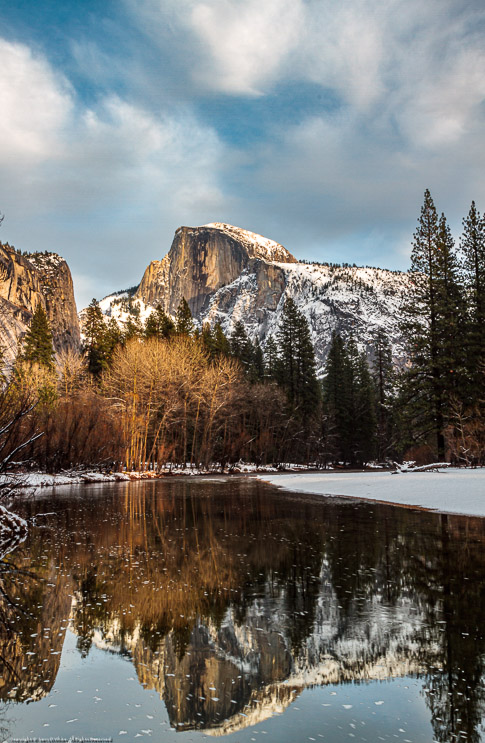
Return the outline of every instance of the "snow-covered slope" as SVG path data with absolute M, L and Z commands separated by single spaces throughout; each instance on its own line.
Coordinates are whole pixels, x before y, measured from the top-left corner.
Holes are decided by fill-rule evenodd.
M 379 327 L 383 328 L 391 341 L 395 360 L 402 363 L 405 357 L 399 326 L 399 310 L 408 287 L 408 274 L 373 268 L 339 267 L 314 264 L 297 263 L 293 264 L 273 264 L 281 276 L 275 276 L 274 284 L 270 278 L 265 287 L 258 266 L 250 265 L 233 283 L 221 288 L 214 294 L 206 311 L 201 314 L 201 321 L 211 323 L 220 322 L 225 332 L 230 334 L 236 321 L 242 321 L 251 337 L 259 339 L 263 346 L 270 335 L 275 335 L 279 325 L 284 304 L 287 298 L 291 297 L 305 316 L 309 324 L 319 366 L 323 366 L 327 355 L 333 330 L 347 338 L 352 334 L 360 348 L 367 351 L 371 359 L 375 336 Z

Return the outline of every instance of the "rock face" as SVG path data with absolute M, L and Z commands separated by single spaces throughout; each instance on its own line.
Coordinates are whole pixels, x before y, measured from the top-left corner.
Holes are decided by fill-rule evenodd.
M 80 346 L 80 333 L 71 275 L 67 263 L 55 253 L 50 253 L 21 255 L 13 248 L 8 245 L 0 244 L 0 343 L 3 347 L 8 360 L 14 358 L 17 351 L 18 343 L 26 332 L 37 304 L 44 306 L 52 331 L 55 352 L 71 348 L 77 350 Z
M 373 268 L 300 263 L 281 245 L 256 234 L 223 223 L 214 223 L 200 227 L 182 227 L 177 230 L 169 253 L 160 261 L 153 261 L 146 270 L 140 285 L 132 297 L 118 293 L 101 301 L 103 311 L 123 323 L 131 311 L 144 319 L 159 302 L 166 312 L 173 316 L 182 297 L 186 298 L 197 324 L 219 322 L 226 333 L 231 333 L 237 321 L 242 321 L 253 340 L 257 338 L 264 347 L 269 335 L 276 335 L 285 300 L 291 297 L 306 317 L 311 330 L 319 371 L 323 369 L 334 330 L 346 338 L 351 334 L 372 361 L 374 340 L 378 328 L 383 327 L 391 342 L 396 363 L 402 364 L 406 357 L 399 328 L 400 306 L 409 286 L 408 274 Z
M 141 299 L 146 305 L 159 301 L 167 312 L 174 314 L 182 296 L 186 299 L 194 316 L 197 317 L 207 309 L 209 298 L 220 288 L 235 281 L 248 266 L 251 260 L 256 258 L 264 261 L 296 263 L 296 259 L 281 245 L 256 234 L 221 223 L 215 223 L 200 227 L 182 227 L 177 230 L 170 250 L 162 261 L 153 261 L 147 269 L 134 298 Z

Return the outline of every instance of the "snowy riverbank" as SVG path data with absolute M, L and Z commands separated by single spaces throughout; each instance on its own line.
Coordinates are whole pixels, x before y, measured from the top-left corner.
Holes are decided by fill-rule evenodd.
M 271 475 L 259 476 L 265 481 L 290 491 L 328 496 L 344 496 L 409 506 L 413 506 L 445 512 L 485 517 L 485 468 L 479 469 L 445 469 L 429 472 L 363 472 L 359 473 L 329 472 Z
M 278 468 L 271 466 L 262 466 L 241 462 L 221 472 L 220 465 L 215 465 L 207 470 L 193 466 L 168 466 L 156 471 L 139 471 L 103 473 L 96 471 L 69 471 L 58 474 L 50 474 L 39 472 L 34 472 L 0 476 L 0 483 L 14 483 L 15 488 L 38 488 L 95 483 L 101 483 L 157 479 L 169 476 L 201 476 L 221 474 L 228 475 L 268 473 L 278 473 Z M 305 471 L 309 467 L 302 465 L 287 463 L 279 467 L 289 471 Z

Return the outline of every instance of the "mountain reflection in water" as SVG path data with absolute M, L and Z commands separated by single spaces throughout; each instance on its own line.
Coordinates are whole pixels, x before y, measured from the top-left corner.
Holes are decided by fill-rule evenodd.
M 181 480 L 73 489 L 19 504 L 24 518 L 41 514 L 27 540 L 0 561 L 0 699 L 9 704 L 38 701 L 51 691 L 58 672 L 67 627 L 77 636 L 77 650 L 85 658 L 93 646 L 130 659 L 140 683 L 163 698 L 171 724 L 179 730 L 198 729 L 216 735 L 234 732 L 283 711 L 307 686 L 422 676 L 435 740 L 479 741 L 484 710 L 484 563 L 485 521 L 347 501 L 339 502 L 286 494 L 250 478 L 221 482 Z

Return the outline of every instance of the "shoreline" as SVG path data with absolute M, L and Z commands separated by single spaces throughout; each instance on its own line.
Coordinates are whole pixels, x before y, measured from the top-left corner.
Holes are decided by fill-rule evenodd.
M 76 471 L 53 474 L 38 472 L 22 473 L 0 476 L 0 483 L 15 483 L 15 489 L 20 490 L 88 484 L 115 482 L 130 482 L 156 480 L 175 477 L 229 477 L 257 475 L 265 474 L 272 475 L 290 473 L 312 473 L 322 471 L 312 467 L 305 467 L 301 465 L 289 464 L 282 470 L 275 467 L 244 464 L 221 472 L 220 468 L 211 470 L 202 470 L 195 468 L 169 468 L 155 472 L 150 470 L 144 471 L 116 472 L 104 473 L 93 470 L 82 472 Z

